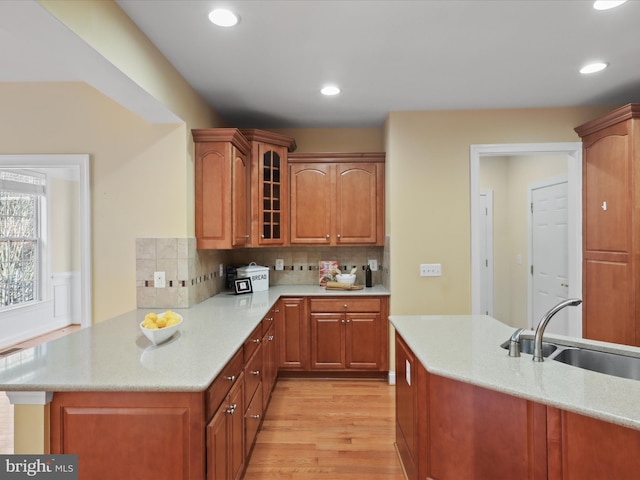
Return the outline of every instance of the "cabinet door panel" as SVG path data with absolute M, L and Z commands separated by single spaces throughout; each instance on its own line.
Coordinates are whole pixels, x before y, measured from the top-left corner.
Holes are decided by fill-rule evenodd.
M 320 164 L 296 164 L 290 166 L 290 178 L 291 196 L 290 213 L 291 217 L 290 226 L 290 244 L 327 244 L 331 242 L 332 231 L 331 220 L 332 216 L 331 207 L 335 203 L 331 200 L 334 194 L 335 186 L 332 178 L 333 166 Z
M 278 338 L 279 360 L 279 368 L 286 370 L 307 370 L 309 367 L 309 336 L 308 319 L 306 315 L 305 299 L 301 298 L 284 298 L 281 303 L 281 308 L 280 317 L 277 325 L 279 329 Z
M 196 168 L 196 237 L 208 242 L 224 242 L 228 237 L 231 224 L 227 217 L 231 214 L 231 197 L 225 193 L 229 190 L 223 187 L 230 177 L 228 161 L 226 157 L 228 146 L 223 144 L 211 144 L 209 145 L 196 145 L 196 152 L 197 159 Z
M 585 235 L 585 248 L 588 250 L 628 252 L 630 248 L 629 228 L 631 200 L 630 201 L 631 186 L 630 159 L 628 149 L 629 136 L 625 135 L 610 135 L 596 141 L 585 149 L 585 201 L 583 218 Z M 587 137 L 584 142 L 589 142 Z
M 380 368 L 382 363 L 382 353 L 380 348 L 381 340 L 381 318 L 380 314 L 370 314 L 346 314 L 347 327 L 346 330 L 346 364 L 348 368 L 361 369 L 371 369 L 376 370 Z
M 345 315 L 333 313 L 314 313 L 310 315 L 311 321 L 311 363 L 312 369 L 340 369 L 345 368 L 346 364 L 345 351 Z
M 583 322 L 583 336 L 586 338 L 609 342 L 633 345 L 635 341 L 635 330 L 634 299 L 632 269 L 630 264 L 626 263 L 585 259 L 584 264 L 584 289 Z
M 377 164 L 337 164 L 336 169 L 336 196 L 337 200 L 336 213 L 336 231 L 338 244 L 375 244 L 377 240 L 378 196 L 377 179 Z
M 417 370 L 418 366 L 414 354 L 399 336 L 396 336 L 395 348 L 396 360 L 396 386 L 395 390 L 396 404 L 396 445 L 409 480 L 417 480 L 418 433 L 417 386 Z M 426 409 L 426 403 L 422 407 Z
M 228 467 L 229 467 L 228 454 L 228 449 L 229 439 L 227 425 L 227 406 L 223 405 L 214 416 L 206 428 L 207 458 L 207 480 L 228 480 L 229 476 Z
M 229 455 L 229 480 L 238 480 L 243 473 L 245 461 L 245 431 L 244 414 L 245 410 L 244 399 L 244 379 L 240 378 L 236 382 L 229 393 L 230 405 L 235 407 L 228 420 L 230 457 Z

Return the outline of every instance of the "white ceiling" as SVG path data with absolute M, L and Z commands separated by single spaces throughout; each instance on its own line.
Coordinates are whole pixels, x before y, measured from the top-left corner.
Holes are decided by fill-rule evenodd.
M 232 125 L 240 127 L 351 127 L 380 126 L 390 111 L 551 107 L 593 105 L 616 105 L 640 101 L 640 0 L 631 0 L 617 9 L 601 12 L 593 9 L 591 0 L 240 0 L 117 0 L 117 2 L 186 79 Z M 0 9 L 0 81 L 86 81 L 149 119 L 176 121 L 153 100 L 32 0 L 1 0 Z M 211 8 L 225 4 L 241 14 L 241 23 L 231 30 L 214 27 L 206 18 Z M 578 68 L 592 59 L 610 62 L 610 68 L 588 77 L 579 75 Z M 339 84 L 343 91 L 336 97 L 321 97 L 319 88 L 330 81 Z

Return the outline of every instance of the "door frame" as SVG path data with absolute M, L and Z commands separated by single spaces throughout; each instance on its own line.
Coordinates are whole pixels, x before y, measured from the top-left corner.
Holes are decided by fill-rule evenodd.
M 480 158 L 490 156 L 554 155 L 566 155 L 567 161 L 568 195 L 569 195 L 568 208 L 569 224 L 568 228 L 569 252 L 568 262 L 569 272 L 569 297 L 582 298 L 582 142 L 565 142 L 560 143 L 493 144 L 471 144 L 470 149 L 470 187 L 471 259 L 471 300 L 472 314 L 481 314 L 480 307 L 480 241 L 478 237 L 479 217 L 477 210 L 480 190 Z M 571 321 L 581 325 L 582 311 L 581 307 L 569 310 L 569 315 L 574 315 L 578 318 Z
M 493 298 L 494 288 L 493 281 L 494 277 L 493 248 L 493 190 L 484 190 L 484 189 L 479 192 L 479 196 L 486 196 L 487 207 L 486 222 L 488 226 L 486 233 L 487 239 L 485 243 L 486 251 L 484 252 L 488 265 L 486 266 L 487 270 L 487 283 L 486 287 L 487 305 L 487 315 L 493 316 L 494 296 Z M 479 255 L 482 256 L 483 252 L 479 250 Z

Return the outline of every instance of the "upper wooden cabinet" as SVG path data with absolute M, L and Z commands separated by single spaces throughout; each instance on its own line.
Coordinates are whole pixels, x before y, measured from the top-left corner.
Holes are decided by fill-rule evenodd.
M 630 104 L 574 129 L 583 140 L 583 334 L 585 338 L 632 345 L 640 345 L 640 326 L 637 319 L 640 312 L 640 265 L 637 260 L 640 250 L 640 138 L 640 104 Z
M 251 246 L 285 246 L 288 242 L 288 170 L 287 163 L 288 153 L 294 151 L 296 147 L 295 140 L 291 137 L 262 130 L 250 129 L 241 129 L 241 133 L 251 142 Z
M 226 249 L 249 246 L 250 236 L 250 170 L 249 157 L 251 145 L 238 129 L 225 128 L 193 129 L 192 133 L 195 144 L 195 231 L 198 249 Z
M 325 245 L 329 246 L 350 245 L 384 245 L 384 153 L 371 153 L 291 154 L 288 159 L 290 179 L 290 244 L 295 245 Z

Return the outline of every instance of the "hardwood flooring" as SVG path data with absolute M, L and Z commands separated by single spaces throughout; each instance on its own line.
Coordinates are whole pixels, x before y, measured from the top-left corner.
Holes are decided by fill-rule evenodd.
M 317 380 L 279 379 L 275 389 L 243 480 L 295 479 L 300 480 L 405 480 L 395 449 L 395 413 L 394 388 L 383 381 Z

